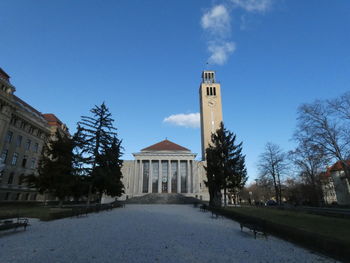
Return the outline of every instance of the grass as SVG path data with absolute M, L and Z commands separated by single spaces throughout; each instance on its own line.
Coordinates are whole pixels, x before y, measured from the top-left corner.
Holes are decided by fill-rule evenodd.
M 14 203 L 8 204 L 0 203 L 0 219 L 14 218 L 18 217 L 37 218 L 43 221 L 53 220 L 62 218 L 75 216 L 82 215 L 87 213 L 98 212 L 114 208 L 121 207 L 121 205 L 113 204 L 115 205 L 98 205 L 94 204 L 90 207 L 86 208 L 84 203 L 82 207 L 76 206 L 73 208 L 66 207 L 60 208 L 56 207 L 44 206 L 42 204 L 34 203 Z
M 233 208 L 226 208 L 230 211 L 244 215 L 260 218 L 270 222 L 278 224 L 285 225 L 310 232 L 316 233 L 330 238 L 339 240 L 344 241 L 350 245 L 350 220 L 348 219 L 337 218 L 310 214 L 302 212 L 289 211 L 270 208 L 244 207 L 237 207 Z
M 5 204 L 0 206 L 0 219 L 3 218 L 13 218 L 18 216 L 20 217 L 37 218 L 41 220 L 49 220 L 55 218 L 54 214 L 63 213 L 61 212 L 71 211 L 71 209 L 63 209 L 57 208 L 53 209 L 49 207 L 35 204 Z

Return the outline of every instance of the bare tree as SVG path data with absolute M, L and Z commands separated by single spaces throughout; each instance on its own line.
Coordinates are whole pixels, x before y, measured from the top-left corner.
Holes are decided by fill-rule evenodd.
M 287 166 L 286 159 L 286 155 L 278 145 L 271 143 L 267 143 L 265 147 L 265 151 L 261 154 L 258 166 L 260 173 L 260 178 L 268 177 L 272 179 L 275 191 L 276 200 L 278 204 L 281 204 L 282 199 L 281 178 L 286 172 Z
M 320 172 L 322 172 L 328 163 L 328 159 L 322 148 L 317 145 L 311 144 L 306 141 L 299 141 L 298 147 L 293 151 L 289 151 L 289 157 L 297 169 L 297 174 L 305 185 L 308 185 L 311 191 L 312 192 L 305 193 L 304 192 L 305 196 L 311 196 L 310 200 L 311 204 L 316 205 L 320 205 L 322 199 L 322 195 L 321 184 L 319 176 Z
M 347 92 L 342 95 L 341 96 L 331 100 L 327 101 L 327 103 L 330 107 L 333 113 L 338 115 L 341 119 L 348 120 L 350 120 L 350 92 Z
M 294 139 L 320 148 L 329 159 L 340 161 L 346 176 L 350 180 L 350 167 L 346 161 L 349 157 L 349 145 L 350 141 L 346 126 L 344 124 L 341 119 L 336 117 L 334 113 L 334 109 L 331 104 L 323 101 L 315 101 L 314 103 L 301 105 L 298 110 L 298 120 L 297 129 L 294 135 Z

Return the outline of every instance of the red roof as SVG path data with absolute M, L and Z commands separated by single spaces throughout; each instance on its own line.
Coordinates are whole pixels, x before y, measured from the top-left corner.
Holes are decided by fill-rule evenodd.
M 328 169 L 324 172 L 321 172 L 319 175 L 321 179 L 326 179 L 330 177 L 332 171 L 342 171 L 343 169 L 343 167 L 341 161 L 337 161 L 336 163 L 329 167 L 326 168 Z M 349 160 L 345 162 L 350 166 L 350 160 Z
M 343 166 L 341 161 L 337 161 L 334 165 L 330 167 L 330 171 L 341 171 L 343 170 Z M 350 167 L 350 160 L 346 161 L 347 165 L 349 165 Z
M 145 148 L 140 151 L 190 151 L 190 150 L 186 148 L 172 142 L 166 139 L 160 142 Z
M 42 114 L 43 116 L 46 120 L 46 121 L 50 122 L 59 123 L 57 124 L 62 124 L 62 122 L 53 114 Z

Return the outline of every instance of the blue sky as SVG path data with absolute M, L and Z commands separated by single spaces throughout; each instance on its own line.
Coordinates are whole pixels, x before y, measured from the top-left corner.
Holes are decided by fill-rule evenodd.
M 0 5 L 0 65 L 11 77 L 12 82 L 17 88 L 16 94 L 43 113 L 54 113 L 73 131 L 81 115 L 87 115 L 90 108 L 105 101 L 112 113 L 125 149 L 125 159 L 132 159 L 132 153 L 166 138 L 186 147 L 200 154 L 200 132 L 198 128 L 179 126 L 174 123 L 163 122 L 165 118 L 175 114 L 199 113 L 198 91 L 201 71 L 206 68 L 214 69 L 222 86 L 224 122 L 228 128 L 237 134 L 239 140 L 243 140 L 250 180 L 255 179 L 258 157 L 267 142 L 275 142 L 286 150 L 292 149 L 294 144 L 290 140 L 295 129 L 297 105 L 317 99 L 331 98 L 349 90 L 350 76 L 350 0 L 224 0 L 220 1 L 190 0 L 169 1 L 159 0 L 139 1 L 122 0 L 91 1 L 1 0 Z

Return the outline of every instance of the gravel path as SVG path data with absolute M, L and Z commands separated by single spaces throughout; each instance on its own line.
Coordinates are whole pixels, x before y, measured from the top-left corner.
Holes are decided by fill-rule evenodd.
M 32 225 L 25 232 L 19 231 L 18 233 L 0 236 L 0 263 L 10 262 L 40 263 L 67 262 L 81 263 L 94 262 L 165 262 L 169 263 L 176 262 L 213 262 L 217 263 L 232 262 L 335 262 L 330 259 L 316 254 L 279 239 L 269 236 L 267 240 L 263 237 L 259 237 L 255 240 L 252 233 L 247 231 L 241 232 L 239 226 L 236 222 L 226 219 L 212 219 L 209 213 L 204 213 L 187 205 L 128 205 L 126 207 L 81 218 L 70 218 L 47 222 L 42 222 L 34 219 L 30 220 Z

